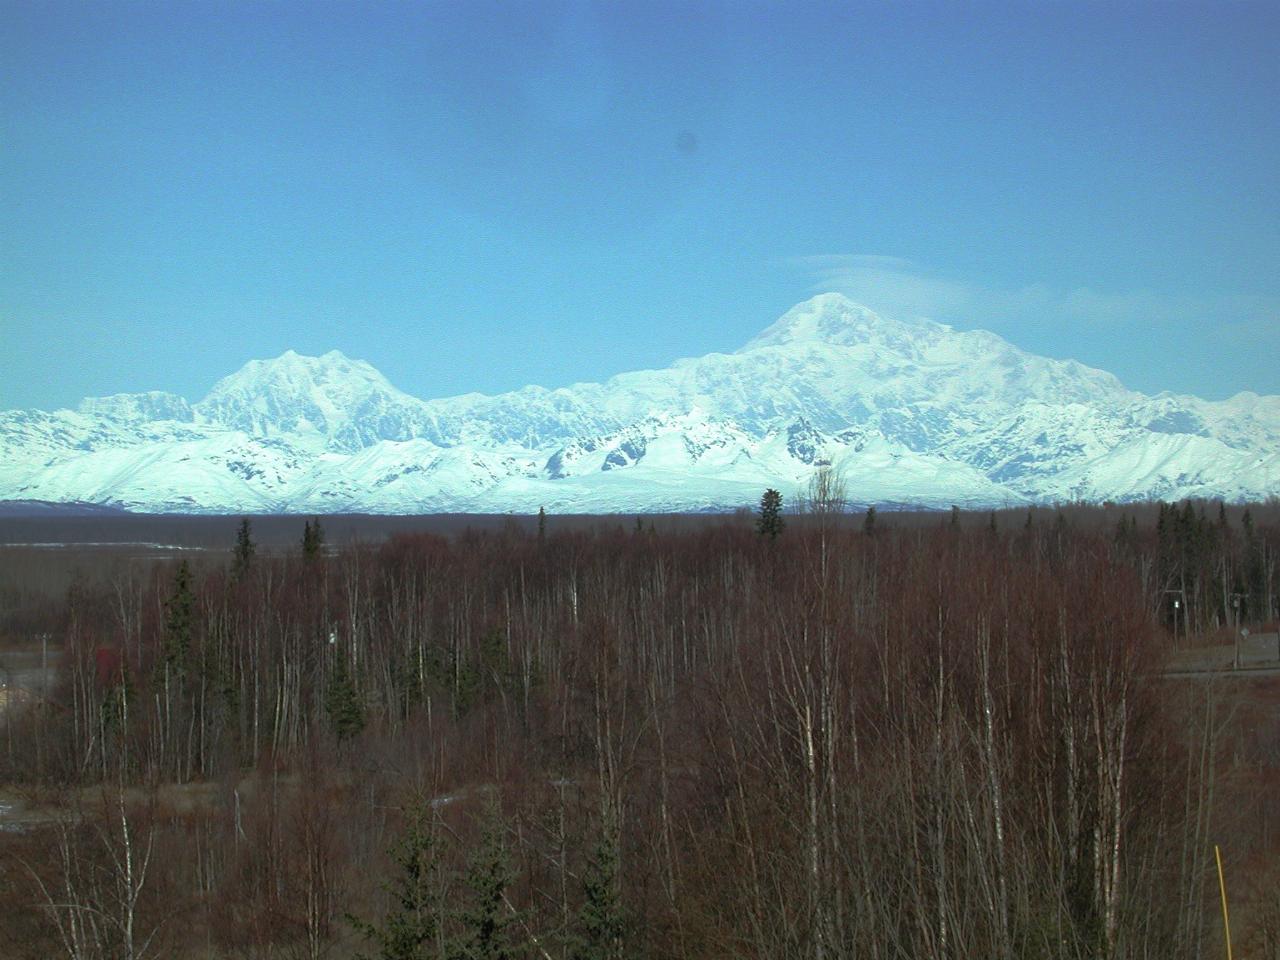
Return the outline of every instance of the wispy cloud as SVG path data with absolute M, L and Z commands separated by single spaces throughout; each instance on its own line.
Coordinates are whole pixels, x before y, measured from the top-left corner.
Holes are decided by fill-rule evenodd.
M 1169 295 L 1147 290 L 1103 291 L 1085 287 L 1061 289 L 1039 282 L 1013 287 L 1002 287 L 949 277 L 905 258 L 870 254 L 829 254 L 794 258 L 794 262 L 812 277 L 812 292 L 839 291 L 882 313 L 904 319 L 927 318 L 960 325 L 1008 329 L 1027 325 L 1044 328 L 1066 326 L 1084 332 L 1134 325 L 1154 330 L 1179 328 L 1189 323 L 1210 328 L 1220 337 L 1253 339 L 1263 334 L 1273 341 L 1280 340 L 1280 299 L 1258 295 L 1198 296 Z
M 1064 358 L 1070 357 L 1113 372 L 1128 386 L 1150 393 L 1168 390 L 1219 399 L 1245 389 L 1265 393 L 1280 393 L 1280 371 L 1273 359 L 1280 354 L 1280 297 L 1250 294 L 1182 295 L 1146 290 L 1100 290 L 1085 286 L 1065 289 L 1039 281 L 1009 287 L 957 278 L 908 259 L 874 254 L 828 254 L 793 258 L 790 265 L 808 275 L 811 293 L 840 292 L 887 316 L 904 320 L 931 319 L 965 329 L 986 328 L 1033 352 Z

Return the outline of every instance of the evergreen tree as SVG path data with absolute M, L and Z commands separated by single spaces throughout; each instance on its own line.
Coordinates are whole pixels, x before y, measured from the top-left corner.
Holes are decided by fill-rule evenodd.
M 376 943 L 379 951 L 372 956 L 357 954 L 357 960 L 430 960 L 439 956 L 438 939 L 441 928 L 441 870 L 434 833 L 428 821 L 428 808 L 417 803 L 411 810 L 405 833 L 389 853 L 397 869 L 394 879 L 382 885 L 393 901 L 381 922 L 376 924 L 348 915 L 347 920 L 366 939 Z
M 1131 522 L 1131 518 L 1122 513 L 1118 522 L 1113 538 L 1116 546 L 1126 550 L 1132 550 L 1135 542 L 1135 529 Z
M 480 659 L 481 685 L 487 696 L 492 695 L 500 695 L 514 681 L 506 639 L 501 629 L 494 627 L 481 636 L 479 651 Z
M 876 532 L 876 509 L 874 505 L 869 505 L 864 518 L 863 528 L 863 532 L 869 536 Z
M 491 801 L 485 816 L 479 845 L 470 859 L 464 879 L 467 903 L 456 915 L 461 928 L 449 951 L 449 960 L 511 960 L 520 955 L 521 938 L 516 928 L 518 919 L 506 902 L 506 890 L 515 878 L 505 840 L 505 826 L 497 801 Z
M 1158 573 L 1161 585 L 1167 588 L 1172 583 L 1173 573 L 1173 543 L 1172 524 L 1170 518 L 1170 511 L 1168 505 L 1161 501 L 1158 506 L 1156 529 L 1157 539 L 1157 559 Z
M 325 708 L 332 730 L 340 743 L 359 734 L 363 730 L 365 722 L 364 712 L 344 658 L 339 653 L 325 693 Z
M 1249 617 L 1259 619 L 1269 616 L 1270 610 L 1265 610 L 1267 589 L 1266 550 L 1265 539 L 1257 533 L 1254 520 L 1250 510 L 1246 508 L 1242 517 L 1242 525 L 1244 536 L 1244 583 L 1246 596 L 1245 600 Z
M 482 661 L 466 657 L 456 659 L 451 657 L 455 665 L 448 673 L 451 683 L 453 716 L 457 718 L 464 716 L 483 694 L 486 689 Z
M 540 507 L 538 514 L 538 521 L 537 534 L 540 542 L 544 541 L 546 536 L 547 518 L 545 507 Z
M 192 576 L 188 562 L 184 560 L 179 563 L 175 573 L 173 593 L 166 604 L 164 656 L 166 668 L 180 675 L 186 671 L 189 659 L 193 628 L 195 599 L 191 588 Z
M 952 504 L 950 515 L 950 525 L 953 530 L 958 530 L 960 526 L 960 511 L 958 506 Z
M 242 579 L 248 573 L 255 551 L 255 545 L 251 537 L 251 525 L 248 518 L 243 518 L 238 529 L 236 543 L 233 555 L 233 575 L 236 580 Z
M 121 740 L 127 735 L 127 725 L 129 713 L 129 707 L 136 699 L 135 686 L 126 664 L 122 661 L 117 675 L 113 679 L 113 684 L 104 695 L 99 709 L 102 733 L 104 737 L 114 734 Z
M 773 540 L 781 533 L 784 527 L 784 521 L 782 515 L 782 495 L 776 490 L 771 488 L 766 490 L 761 499 L 757 527 L 759 534 Z
M 996 515 L 994 511 L 991 511 L 989 515 L 989 532 L 994 535 L 998 532 L 998 528 Z
M 310 560 L 317 558 L 321 555 L 324 542 L 324 532 L 317 517 L 305 524 L 302 542 L 302 554 L 305 559 Z
M 572 960 L 622 960 L 625 954 L 626 920 L 620 897 L 620 868 L 616 832 L 606 820 L 592 858 L 584 872 L 582 880 L 584 899 L 578 918 L 579 934 L 570 953 Z

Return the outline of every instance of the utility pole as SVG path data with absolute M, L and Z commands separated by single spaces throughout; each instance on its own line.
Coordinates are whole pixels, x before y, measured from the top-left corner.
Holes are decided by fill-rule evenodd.
M 1189 622 L 1183 609 L 1184 592 L 1180 589 L 1170 588 L 1163 591 L 1164 595 L 1172 597 L 1173 615 L 1173 629 L 1172 634 L 1176 648 L 1178 642 L 1179 613 L 1183 611 L 1184 632 L 1189 632 Z M 1183 639 L 1189 641 L 1189 635 Z

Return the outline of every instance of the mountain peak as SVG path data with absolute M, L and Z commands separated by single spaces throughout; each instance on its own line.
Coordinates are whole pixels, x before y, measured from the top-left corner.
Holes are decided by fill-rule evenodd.
M 397 390 L 377 369 L 363 360 L 352 360 L 336 349 L 317 357 L 288 350 L 274 359 L 248 361 L 241 369 L 217 382 L 195 409 L 204 420 L 254 435 L 267 436 L 295 433 L 325 435 L 330 445 L 343 449 L 359 447 L 379 438 L 406 439 L 405 410 L 419 407 L 421 402 Z
M 849 346 L 872 339 L 875 332 L 890 329 L 897 334 L 905 327 L 902 323 L 881 316 L 865 306 L 837 292 L 827 292 L 813 297 L 791 308 L 776 321 L 745 345 L 740 352 L 792 343 L 813 342 L 829 343 Z
M 339 350 L 334 349 L 320 355 L 303 354 L 291 349 L 287 349 L 277 357 L 247 362 L 251 364 L 256 363 L 266 365 L 293 365 L 316 366 L 344 363 L 351 364 L 363 364 L 364 361 L 353 360 L 349 358 Z
M 795 490 L 820 463 L 838 464 L 859 502 L 938 504 L 1193 497 L 1260 498 L 1275 492 L 1280 469 L 1280 398 L 1245 394 L 1217 403 L 1170 395 L 1148 397 L 1127 391 L 1111 375 L 1070 362 L 1032 355 L 983 330 L 954 330 L 937 322 L 888 319 L 836 292 L 797 304 L 736 354 L 715 353 L 661 370 L 622 372 L 606 383 L 422 401 L 396 390 L 371 364 L 331 351 L 318 357 L 287 352 L 243 365 L 191 409 L 173 395 L 158 393 L 87 399 L 79 412 L 0 412 L 0 498 L 117 503 L 148 510 L 429 511 L 552 508 L 577 511 L 698 510 L 747 503 L 763 489 Z
M 349 383 L 359 381 L 375 383 L 381 388 L 393 389 L 380 372 L 366 361 L 350 359 L 339 351 L 333 350 L 318 356 L 302 354 L 290 349 L 274 358 L 248 360 L 238 371 L 220 379 L 205 401 L 216 395 L 234 390 L 255 393 L 278 390 L 283 387 L 296 389 L 305 385 Z

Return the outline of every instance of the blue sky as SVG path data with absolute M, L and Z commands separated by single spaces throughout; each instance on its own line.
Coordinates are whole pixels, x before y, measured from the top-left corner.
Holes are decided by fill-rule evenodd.
M 816 292 L 839 289 L 885 312 L 991 329 L 1026 349 L 1106 367 L 1132 387 L 1223 397 L 1240 390 L 1280 391 L 1280 4 L 1056 4 L 502 3 L 69 3 L 4 0 L 0 52 L 0 407 L 70 405 L 83 395 L 163 388 L 194 398 L 249 358 L 335 349 L 371 361 L 401 388 L 424 397 L 567 383 L 740 345 L 790 306 Z

